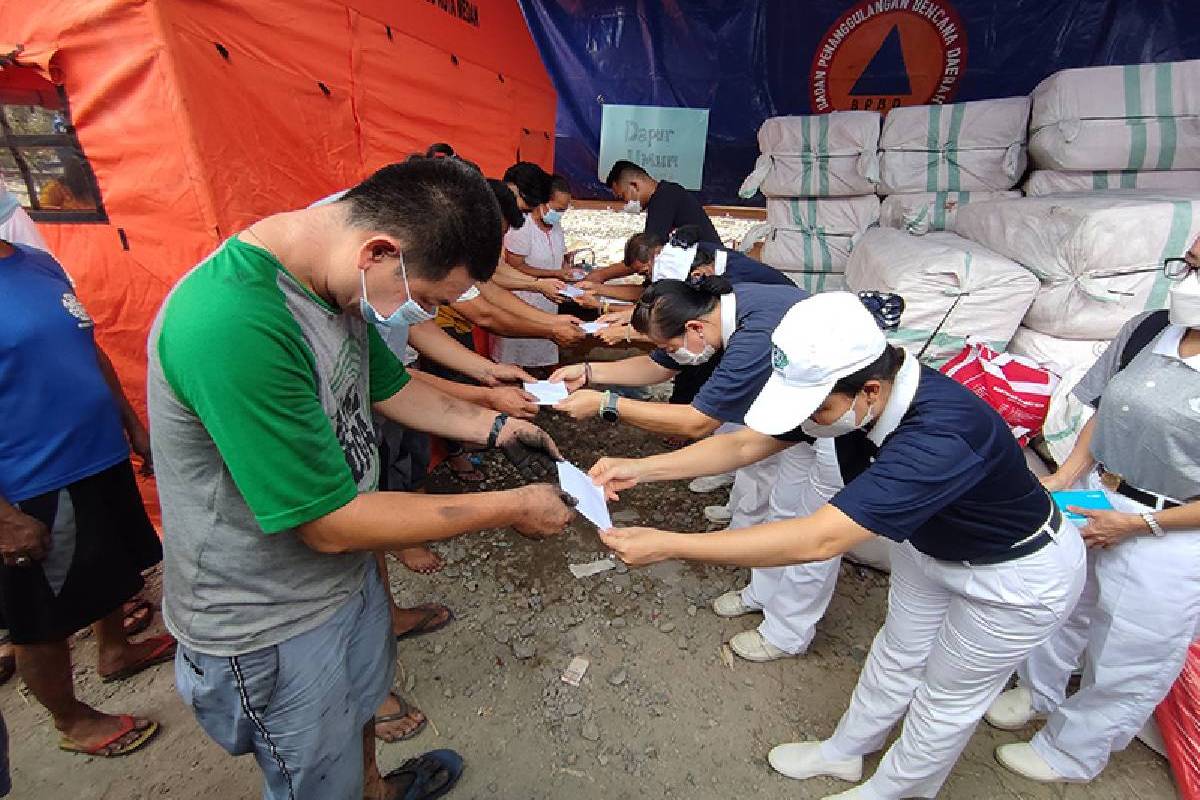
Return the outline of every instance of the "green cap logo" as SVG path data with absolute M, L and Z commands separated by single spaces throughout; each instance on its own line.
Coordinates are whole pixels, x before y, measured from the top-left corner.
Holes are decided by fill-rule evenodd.
M 789 365 L 789 360 L 785 353 L 777 346 L 773 345 L 772 348 L 772 365 L 775 370 L 782 371 Z

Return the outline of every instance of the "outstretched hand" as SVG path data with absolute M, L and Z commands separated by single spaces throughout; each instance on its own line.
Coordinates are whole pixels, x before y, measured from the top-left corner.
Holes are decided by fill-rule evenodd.
M 630 566 L 646 566 L 672 558 L 669 548 L 671 533 L 651 528 L 634 527 L 632 528 L 617 528 L 601 531 L 599 535 L 603 543 L 626 564 Z
M 639 484 L 640 478 L 635 459 L 603 457 L 595 463 L 588 473 L 594 484 L 603 488 L 607 499 L 611 501 L 619 500 L 619 492 Z

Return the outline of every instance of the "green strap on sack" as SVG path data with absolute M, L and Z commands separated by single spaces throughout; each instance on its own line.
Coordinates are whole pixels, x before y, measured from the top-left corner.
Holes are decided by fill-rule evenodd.
M 1172 65 L 1168 63 L 1155 64 L 1155 99 L 1160 135 L 1160 147 L 1156 169 L 1161 170 L 1170 170 L 1174 161 L 1177 143 L 1177 130 L 1173 107 Z

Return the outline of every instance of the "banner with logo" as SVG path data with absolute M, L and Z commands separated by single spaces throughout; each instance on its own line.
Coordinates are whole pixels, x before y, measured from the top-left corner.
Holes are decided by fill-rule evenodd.
M 769 116 L 817 113 L 838 109 L 888 109 L 898 106 L 986 99 L 1026 94 L 1044 77 L 1062 68 L 1200 58 L 1200 13 L 1194 0 L 1080 0 L 1021 4 L 979 0 L 669 0 L 655 3 L 626 0 L 521 0 L 525 17 L 558 92 L 556 166 L 582 195 L 608 196 L 597 176 L 602 123 L 606 104 L 710 109 L 701 195 L 705 202 L 736 203 L 739 184 L 754 166 L 757 128 Z

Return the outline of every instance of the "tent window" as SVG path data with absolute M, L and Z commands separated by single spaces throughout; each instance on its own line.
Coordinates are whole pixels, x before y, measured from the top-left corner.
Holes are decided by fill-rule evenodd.
M 10 87 L 0 86 L 0 173 L 9 192 L 15 195 L 32 218 L 40 222 L 107 222 L 94 174 L 78 142 L 63 89 L 46 82 L 44 88 Z

